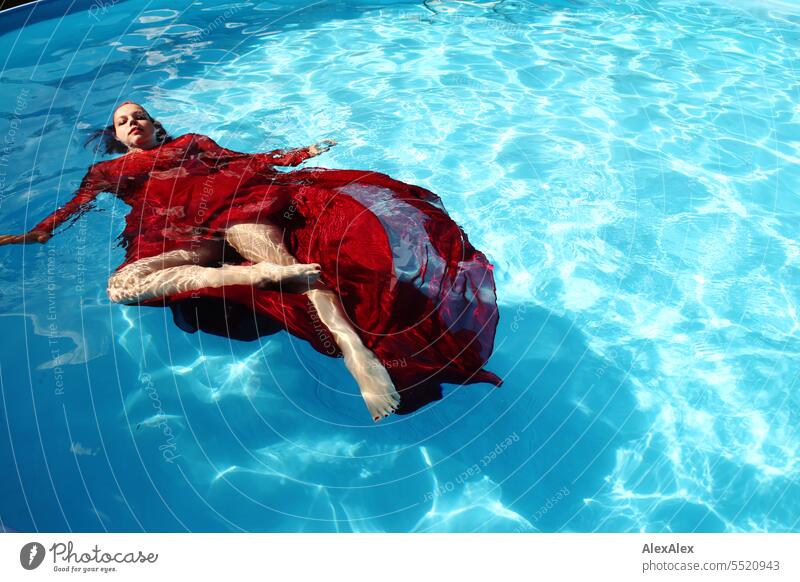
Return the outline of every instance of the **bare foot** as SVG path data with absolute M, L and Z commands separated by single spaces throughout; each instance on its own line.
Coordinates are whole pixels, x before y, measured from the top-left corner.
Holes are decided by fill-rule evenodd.
M 364 344 L 347 319 L 337 297 L 331 291 L 319 288 L 308 291 L 308 298 L 316 310 L 320 319 L 331 332 L 344 357 L 345 365 L 356 381 L 373 420 L 378 421 L 394 412 L 400 404 L 400 398 L 386 369 L 376 356 Z
M 296 286 L 305 286 L 309 287 L 318 281 L 320 274 L 320 265 L 315 263 L 306 264 L 279 265 L 269 262 L 261 262 L 252 267 L 257 272 L 253 285 L 259 288 L 278 284 Z
M 400 404 L 400 398 L 386 369 L 376 357 L 369 350 L 364 350 L 364 354 L 359 359 L 358 372 L 355 376 L 365 403 L 374 421 L 378 421 L 394 412 Z

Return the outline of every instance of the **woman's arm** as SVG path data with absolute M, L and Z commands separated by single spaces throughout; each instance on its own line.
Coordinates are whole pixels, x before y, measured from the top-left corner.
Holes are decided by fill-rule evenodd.
M 198 142 L 203 150 L 215 152 L 223 156 L 233 156 L 250 157 L 256 160 L 259 169 L 277 166 L 296 166 L 310 158 L 314 157 L 329 150 L 337 142 L 333 140 L 324 140 L 309 147 L 286 150 L 275 150 L 264 153 L 247 154 L 223 148 L 206 136 L 199 136 Z
M 42 232 L 31 231 L 22 235 L 0 235 L 0 246 L 8 244 L 28 244 L 36 242 L 45 243 L 52 236 Z
M 95 164 L 89 170 L 85 176 L 78 190 L 71 200 L 36 225 L 27 233 L 20 235 L 0 235 L 0 245 L 11 244 L 17 244 L 44 243 L 52 237 L 57 228 L 71 217 L 81 215 L 89 209 L 92 202 L 100 192 L 109 189 L 107 182 L 104 178 L 102 173 Z
M 255 154 L 265 156 L 271 165 L 276 166 L 296 166 L 308 159 L 316 156 L 329 150 L 337 142 L 333 140 L 324 140 L 306 148 L 300 148 L 288 150 L 276 150 L 263 154 Z

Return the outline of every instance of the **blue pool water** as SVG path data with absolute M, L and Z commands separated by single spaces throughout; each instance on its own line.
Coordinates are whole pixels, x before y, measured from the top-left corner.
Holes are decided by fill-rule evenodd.
M 505 378 L 505 386 L 447 387 L 445 399 L 414 414 L 373 425 L 342 362 L 324 357 L 284 333 L 247 344 L 178 330 L 167 310 L 112 305 L 105 296 L 105 281 L 124 255 L 116 243 L 127 207 L 106 194 L 92 212 L 44 245 L 0 248 L 0 464 L 0 526 L 16 530 L 135 531 L 797 531 L 800 527 L 799 393 L 800 215 L 800 7 L 788 1 L 442 1 L 248 1 L 80 1 L 61 19 L 68 2 L 46 3 L 0 15 L 2 182 L 0 233 L 21 233 L 68 199 L 95 155 L 81 146 L 87 130 L 104 125 L 114 104 L 129 98 L 143 103 L 175 134 L 203 132 L 233 150 L 262 151 L 336 138 L 340 144 L 318 161 L 321 166 L 377 170 L 437 192 L 454 218 L 495 264 L 502 321 L 489 368 Z

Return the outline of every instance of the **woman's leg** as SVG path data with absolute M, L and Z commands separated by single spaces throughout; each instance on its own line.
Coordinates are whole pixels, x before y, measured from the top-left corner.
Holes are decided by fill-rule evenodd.
M 363 343 L 349 322 L 337 297 L 333 292 L 323 288 L 312 288 L 305 292 L 317 312 L 320 319 L 330 331 L 342 352 L 346 366 L 357 381 L 365 402 L 375 421 L 392 413 L 399 406 L 400 398 L 387 371 L 375 355 Z M 287 266 L 297 264 L 296 260 L 284 245 L 282 230 L 273 224 L 241 224 L 228 227 L 225 239 L 248 261 L 264 261 Z
M 220 267 L 210 267 L 204 266 L 220 260 L 219 244 L 201 245 L 191 250 L 177 250 L 139 260 L 123 268 L 110 278 L 107 291 L 110 299 L 118 303 L 131 303 L 204 288 L 231 285 L 252 285 L 260 287 L 282 283 L 296 283 L 310 280 L 315 281 L 319 275 L 319 265 L 298 264 L 286 266 L 269 263 L 260 263 L 250 266 L 224 265 Z

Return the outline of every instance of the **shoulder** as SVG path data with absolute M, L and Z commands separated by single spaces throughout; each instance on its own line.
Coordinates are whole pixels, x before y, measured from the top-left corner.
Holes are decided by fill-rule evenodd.
M 193 133 L 187 133 L 179 136 L 167 143 L 173 144 L 176 143 L 192 141 L 198 141 L 210 139 L 206 136 L 201 134 Z
M 187 133 L 173 138 L 169 141 L 153 149 L 152 151 L 163 149 L 173 149 L 178 148 L 178 149 L 191 147 L 194 144 L 201 144 L 208 140 L 206 136 L 194 133 Z
M 85 179 L 89 179 L 98 180 L 117 175 L 122 167 L 127 167 L 129 158 L 128 157 L 129 154 L 124 154 L 111 159 L 98 161 L 91 165 L 87 171 Z
M 100 180 L 113 173 L 116 163 L 121 157 L 109 160 L 105 160 L 94 163 L 89 168 L 84 179 Z
M 228 156 L 239 156 L 248 155 L 237 151 L 231 150 L 219 145 L 218 143 L 208 136 L 200 134 L 188 134 L 185 136 L 181 136 L 180 140 L 185 137 L 198 147 L 205 152 Z
M 189 149 L 198 148 L 205 151 L 219 149 L 221 149 L 217 143 L 209 137 L 205 135 L 196 133 L 187 133 L 175 138 L 161 147 L 165 148 Z
M 189 134 L 184 134 L 174 139 L 172 143 L 176 143 L 176 142 L 188 144 L 191 143 L 197 143 L 202 145 L 206 145 L 210 144 L 217 145 L 212 139 L 207 136 L 202 134 L 192 133 L 187 133 Z

